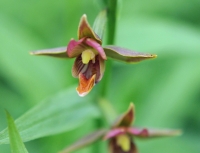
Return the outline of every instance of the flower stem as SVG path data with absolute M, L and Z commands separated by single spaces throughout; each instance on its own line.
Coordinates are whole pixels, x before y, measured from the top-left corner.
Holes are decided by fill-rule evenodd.
M 115 40 L 116 23 L 116 19 L 117 5 L 117 0 L 108 0 L 107 5 L 107 40 L 106 44 L 114 44 Z M 101 89 L 101 97 L 105 98 L 108 95 L 106 95 L 108 91 L 108 88 L 110 84 L 111 76 L 112 66 L 112 62 L 111 60 L 107 60 L 106 63 L 106 72 L 103 78 L 102 83 L 103 85 Z
M 100 108 L 102 112 L 105 117 L 103 118 L 96 119 L 96 126 L 98 126 L 98 128 L 101 128 L 105 122 L 104 121 L 105 118 L 107 121 L 107 123 L 111 124 L 114 120 L 116 116 L 115 110 L 113 108 L 106 98 L 107 97 L 108 89 L 110 84 L 112 67 L 112 62 L 111 60 L 107 60 L 106 63 L 106 73 L 105 73 L 101 83 L 101 85 L 99 85 L 100 91 L 96 96 L 98 104 L 99 109 Z M 116 20 L 117 0 L 104 0 L 104 2 L 107 2 L 107 40 L 106 44 L 114 44 L 115 39 L 116 21 Z M 100 149 L 100 146 L 99 145 L 95 145 L 94 148 L 94 152 L 102 152 L 98 149 Z
M 107 97 L 108 90 L 110 86 L 111 75 L 112 67 L 112 62 L 111 60 L 107 60 L 106 63 L 106 71 L 99 87 L 100 90 L 96 96 L 98 103 L 98 105 L 102 111 L 106 118 L 108 123 L 110 123 L 111 119 L 110 117 L 116 116 L 114 115 L 113 114 L 114 110 L 112 106 L 108 101 L 106 97 Z M 107 2 L 107 40 L 106 44 L 114 44 L 115 39 L 116 23 L 116 18 L 117 4 L 117 0 L 107 0 L 103 2 Z M 109 114 L 109 110 L 110 112 L 111 114 Z M 109 116 L 110 115 L 112 116 Z
M 116 23 L 116 18 L 117 4 L 117 0 L 109 0 L 108 3 L 108 14 L 107 29 L 108 27 L 107 32 L 108 39 L 107 40 L 107 44 L 114 44 L 115 39 Z

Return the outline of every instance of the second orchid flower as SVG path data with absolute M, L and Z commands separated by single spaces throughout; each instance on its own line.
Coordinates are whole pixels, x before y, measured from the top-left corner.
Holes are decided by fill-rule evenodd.
M 139 152 L 136 145 L 134 141 L 135 138 L 152 138 L 157 137 L 172 136 L 176 136 L 181 134 L 181 130 L 161 129 L 162 130 L 157 129 L 139 128 L 131 125 L 134 123 L 135 119 L 135 108 L 133 103 L 130 103 L 130 105 L 127 111 L 117 118 L 117 120 L 112 125 L 110 129 L 101 129 L 79 140 L 65 149 L 60 152 L 61 153 L 69 153 L 81 148 L 87 145 L 94 143 L 95 141 L 102 140 L 106 140 L 108 141 L 108 145 L 109 153 L 137 153 Z

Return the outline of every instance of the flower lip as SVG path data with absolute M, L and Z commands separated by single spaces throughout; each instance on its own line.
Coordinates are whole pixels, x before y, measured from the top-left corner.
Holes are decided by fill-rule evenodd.
M 76 59 L 72 68 L 72 76 L 76 78 L 79 78 L 79 74 L 82 73 L 87 80 L 91 78 L 94 74 L 96 74 L 95 81 L 95 83 L 97 83 L 101 80 L 104 73 L 105 67 L 104 59 L 103 61 L 102 58 L 98 55 L 94 57 L 94 59 L 89 61 L 88 64 L 84 64 L 82 61 L 82 58 L 80 54 Z
M 91 90 L 95 84 L 96 74 L 94 74 L 91 78 L 87 79 L 81 72 L 79 75 L 79 86 L 76 88 L 77 92 L 79 95 L 80 96 L 82 97 L 88 94 Z

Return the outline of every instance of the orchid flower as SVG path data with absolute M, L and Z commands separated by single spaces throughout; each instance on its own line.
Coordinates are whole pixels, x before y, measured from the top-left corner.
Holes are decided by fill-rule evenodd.
M 81 17 L 80 22 L 78 28 L 78 41 L 71 39 L 67 47 L 62 47 L 50 49 L 40 50 L 32 52 L 30 54 L 37 55 L 45 55 L 57 57 L 68 58 L 75 58 L 74 64 L 72 68 L 72 76 L 79 79 L 79 84 L 76 89 L 79 95 L 80 96 L 84 96 L 90 92 L 94 85 L 98 83 L 102 78 L 104 74 L 105 68 L 105 60 L 109 57 L 117 60 L 126 62 L 131 63 L 138 62 L 147 59 L 154 58 L 157 56 L 153 54 L 135 52 L 125 48 L 109 45 L 102 47 L 102 41 L 103 33 L 106 21 L 106 12 L 102 11 L 97 17 L 94 24 L 93 30 L 87 20 L 87 16 L 85 14 Z
M 180 134 L 182 132 L 179 130 L 169 130 L 171 129 L 165 130 L 159 130 L 143 128 L 137 128 L 133 126 L 132 125 L 133 122 L 135 118 L 134 104 L 132 103 L 131 103 L 127 111 L 123 114 L 116 120 L 109 130 L 99 130 L 83 138 L 72 145 L 68 147 L 64 150 L 59 153 L 69 153 L 82 147 L 89 144 L 94 142 L 100 139 L 107 140 L 109 143 L 109 152 L 112 153 L 138 153 L 138 151 L 135 142 L 133 141 L 135 137 L 142 138 L 151 138 L 156 137 L 171 136 L 175 136 Z

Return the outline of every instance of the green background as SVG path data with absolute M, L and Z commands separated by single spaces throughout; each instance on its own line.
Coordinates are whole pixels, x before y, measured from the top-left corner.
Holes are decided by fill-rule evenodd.
M 131 101 L 135 103 L 136 109 L 136 117 L 135 126 L 141 127 L 183 129 L 183 135 L 179 137 L 162 138 L 146 140 L 135 139 L 137 145 L 141 153 L 147 153 L 151 152 L 158 153 L 200 153 L 200 147 L 200 48 L 200 0 L 161 0 L 124 0 L 119 2 L 116 39 L 116 45 L 143 52 L 155 53 L 159 57 L 154 60 L 149 60 L 136 64 L 130 65 L 114 61 L 112 72 L 105 71 L 105 73 L 111 73 L 112 78 L 108 86 L 107 98 L 113 105 L 118 113 L 123 113 L 127 108 Z M 5 109 L 9 111 L 15 119 L 47 97 L 66 89 L 72 85 L 77 85 L 79 81 L 71 76 L 71 68 L 74 60 L 63 60 L 47 57 L 35 57 L 29 55 L 29 51 L 40 49 L 57 47 L 67 45 L 71 38 L 77 39 L 77 29 L 80 18 L 84 13 L 87 14 L 89 22 L 92 24 L 96 16 L 103 6 L 100 0 L 83 0 L 66 1 L 60 0 L 56 1 L 52 0 L 20 0 L 16 1 L 12 0 L 1 0 L 0 3 L 0 131 L 6 127 L 6 120 Z M 84 125 L 64 133 L 34 140 L 25 144 L 30 153 L 53 153 L 58 151 L 86 134 L 94 130 L 97 126 L 93 120 L 86 120 Z M 10 152 L 9 145 L 0 145 L 0 152 L 5 153 Z M 94 147 L 87 147 L 76 152 L 78 153 L 93 151 Z M 103 152 L 106 147 L 106 142 L 99 142 Z M 95 88 L 92 93 L 98 92 Z M 70 98 L 65 101 L 70 103 Z M 98 88 L 100 83 L 94 87 Z

